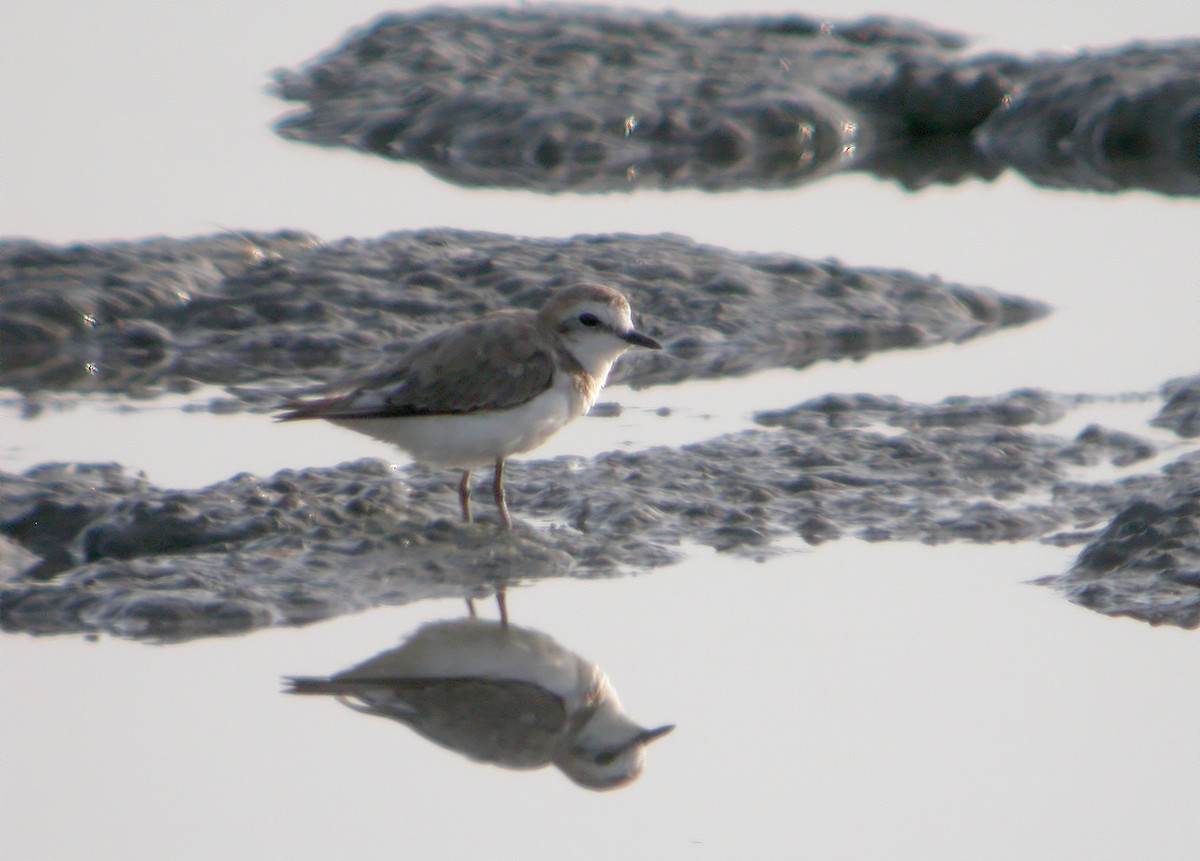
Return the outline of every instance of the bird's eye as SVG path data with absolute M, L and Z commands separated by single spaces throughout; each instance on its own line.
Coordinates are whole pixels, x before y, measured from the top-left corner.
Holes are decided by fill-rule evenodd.
M 591 328 L 596 327 L 600 325 L 600 320 L 594 315 L 590 313 L 583 313 L 578 318 L 579 322 L 584 326 Z

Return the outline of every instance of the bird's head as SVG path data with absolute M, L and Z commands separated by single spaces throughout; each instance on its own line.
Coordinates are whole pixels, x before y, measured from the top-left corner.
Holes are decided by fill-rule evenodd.
M 639 777 L 644 767 L 646 745 L 674 730 L 673 724 L 651 729 L 632 727 L 620 738 L 589 737 L 585 734 L 569 747 L 563 755 L 555 758 L 555 764 L 574 782 L 587 788 L 598 790 L 615 789 L 626 785 Z
M 656 350 L 661 349 L 661 343 L 637 330 L 633 326 L 630 304 L 620 292 L 600 285 L 584 284 L 556 292 L 539 312 L 539 317 L 545 325 L 551 326 L 561 337 L 571 355 L 592 375 L 603 379 L 614 361 L 626 350 L 633 346 Z

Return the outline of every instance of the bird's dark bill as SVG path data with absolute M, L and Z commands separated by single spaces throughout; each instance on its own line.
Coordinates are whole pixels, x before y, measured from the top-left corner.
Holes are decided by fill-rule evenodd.
M 662 345 L 654 339 L 646 335 L 636 331 L 631 331 L 622 337 L 628 343 L 632 345 L 654 350 L 658 350 L 662 349 Z

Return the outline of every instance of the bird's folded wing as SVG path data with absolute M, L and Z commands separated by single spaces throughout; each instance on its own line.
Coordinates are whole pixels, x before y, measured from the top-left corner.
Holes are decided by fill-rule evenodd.
M 280 419 L 321 417 L 334 419 L 459 414 L 496 409 L 511 409 L 528 402 L 551 386 L 554 369 L 553 347 L 530 315 L 500 314 L 454 326 L 419 343 L 401 358 L 398 366 L 377 373 L 367 383 L 347 395 L 287 405 L 292 409 Z
M 334 678 L 326 679 L 300 678 L 289 679 L 292 693 L 337 695 L 353 699 L 345 703 L 356 710 L 402 722 L 433 742 L 479 761 L 495 763 L 512 768 L 535 768 L 549 763 L 568 724 L 565 702 L 554 693 L 527 682 L 476 678 Z

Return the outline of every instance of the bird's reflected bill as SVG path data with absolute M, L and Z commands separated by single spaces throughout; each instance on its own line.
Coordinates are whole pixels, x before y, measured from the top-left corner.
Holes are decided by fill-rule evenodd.
M 666 735 L 675 729 L 675 725 L 665 725 L 663 726 L 646 730 L 640 733 L 634 738 L 633 743 L 647 744 Z

